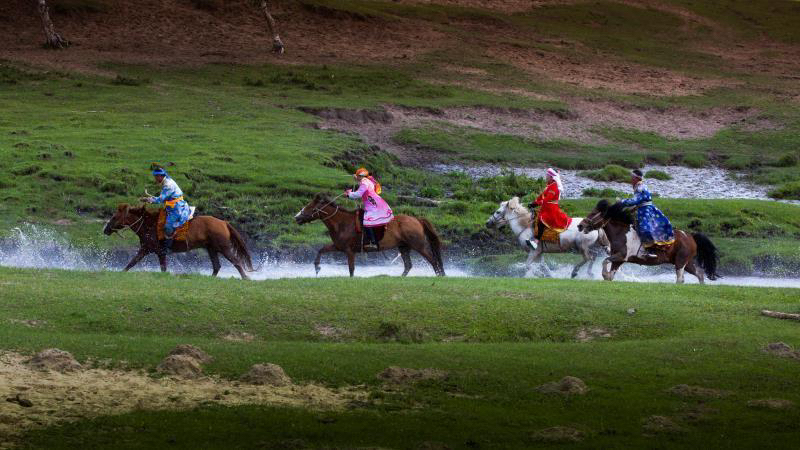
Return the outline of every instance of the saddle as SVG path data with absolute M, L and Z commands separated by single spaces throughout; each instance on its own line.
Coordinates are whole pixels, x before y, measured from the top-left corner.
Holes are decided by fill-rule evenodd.
M 191 207 L 189 219 L 175 231 L 173 238 L 174 241 L 186 241 L 189 231 L 191 222 L 194 217 L 195 207 Z M 166 222 L 166 208 L 160 208 L 157 224 L 157 237 L 159 241 L 166 239 L 164 229 Z
M 545 229 L 541 236 L 541 242 L 548 242 L 558 244 L 560 244 L 560 234 L 566 230 L 561 230 L 555 229 L 548 227 L 542 223 L 539 219 L 539 214 L 537 211 L 533 224 L 533 230 L 534 236 L 537 236 L 539 232 L 539 228 L 540 224 L 544 225 Z
M 355 220 L 355 229 L 357 234 L 361 235 L 363 231 L 363 226 L 364 214 L 365 212 L 363 208 L 359 208 L 356 215 Z M 374 231 L 376 240 L 377 242 L 381 242 L 385 234 L 386 229 L 386 225 L 380 225 L 382 226 L 372 227 Z M 364 240 L 360 235 L 357 242 L 363 242 Z

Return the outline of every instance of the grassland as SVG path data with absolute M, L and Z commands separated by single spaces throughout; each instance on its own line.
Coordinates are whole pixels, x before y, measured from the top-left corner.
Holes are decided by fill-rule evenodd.
M 191 411 L 134 412 L 32 431 L 21 440 L 26 446 L 55 448 L 116 446 L 121 448 L 175 446 L 179 448 L 277 446 L 297 441 L 306 446 L 416 448 L 424 442 L 438 442 L 453 448 L 520 448 L 536 444 L 529 436 L 535 430 L 560 425 L 578 428 L 588 436 L 579 447 L 598 448 L 731 446 L 752 448 L 769 438 L 774 446 L 790 448 L 796 440 L 797 408 L 780 412 L 747 408 L 746 401 L 756 398 L 784 398 L 798 402 L 798 361 L 771 356 L 761 350 L 766 343 L 780 341 L 800 346 L 800 332 L 794 323 L 759 317 L 760 308 L 795 311 L 800 307 L 795 290 L 500 279 L 341 279 L 253 282 L 155 274 L 83 273 L 0 269 L 4 292 L 0 304 L 0 339 L 3 349 L 28 353 L 55 346 L 72 352 L 82 361 L 111 359 L 113 365 L 151 370 L 176 343 L 193 343 L 216 357 L 206 372 L 235 379 L 255 362 L 279 363 L 297 383 L 316 382 L 331 386 L 366 385 L 372 400 L 347 410 L 322 413 L 308 410 L 265 406 L 222 407 L 211 404 Z M 451 377 L 386 392 L 374 375 L 388 366 L 446 369 Z M 560 397 L 537 393 L 534 387 L 569 374 L 583 379 L 591 389 L 586 396 Z M 643 419 L 652 415 L 671 416 L 682 425 L 683 432 L 648 437 L 643 434 Z M 681 398 L 667 392 L 670 387 L 684 383 L 729 391 L 723 398 Z M 592 327 L 607 329 L 613 337 L 582 343 L 574 341 L 578 330 Z M 220 337 L 232 331 L 245 331 L 256 336 L 253 342 L 229 342 Z M 336 337 L 324 336 L 317 331 L 320 324 L 341 330 Z M 36 318 L 38 327 L 24 325 Z

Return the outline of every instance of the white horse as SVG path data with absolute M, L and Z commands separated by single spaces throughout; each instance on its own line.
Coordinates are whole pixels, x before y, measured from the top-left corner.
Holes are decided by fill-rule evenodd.
M 532 238 L 532 214 L 527 208 L 521 205 L 518 197 L 513 197 L 508 201 L 502 202 L 499 207 L 489 218 L 486 223 L 487 228 L 501 228 L 505 225 L 509 225 L 520 245 L 528 251 L 528 257 L 526 263 L 526 276 L 532 275 L 533 263 L 541 263 L 543 253 L 556 253 L 577 252 L 584 258 L 574 268 L 571 275 L 572 279 L 576 277 L 580 268 L 588 262 L 587 273 L 591 276 L 592 267 L 596 258 L 601 251 L 607 252 L 610 244 L 602 229 L 590 232 L 586 234 L 578 230 L 578 224 L 582 222 L 582 218 L 573 218 L 569 228 L 560 234 L 560 243 L 540 242 L 536 250 L 532 250 L 527 245 L 525 241 Z

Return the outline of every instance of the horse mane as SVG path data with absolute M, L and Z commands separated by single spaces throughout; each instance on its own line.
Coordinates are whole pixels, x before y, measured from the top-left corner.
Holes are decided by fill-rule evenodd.
M 338 207 L 339 211 L 344 213 L 355 214 L 356 212 L 352 210 L 345 208 L 340 205 L 338 205 L 330 194 L 326 192 L 319 192 L 313 197 L 314 202 L 318 205 L 329 205 L 333 206 Z
M 518 218 L 520 219 L 520 223 L 523 227 L 527 228 L 531 226 L 533 218 L 531 212 L 524 206 L 520 203 L 518 197 L 514 197 L 508 201 L 508 205 L 514 213 L 516 213 Z
M 605 200 L 601 200 L 601 202 L 606 202 L 606 207 L 604 212 L 603 217 L 608 219 L 624 223 L 629 225 L 633 223 L 633 219 L 629 211 L 625 209 L 621 202 L 617 202 L 612 205 L 608 206 L 609 202 Z M 600 203 L 598 203 L 598 211 L 600 206 Z
M 130 211 L 141 211 L 149 216 L 154 216 L 159 214 L 159 209 L 154 210 L 148 209 L 147 204 L 141 203 L 143 204 L 134 205 L 127 203 L 119 203 L 118 206 L 118 212 L 126 208 Z

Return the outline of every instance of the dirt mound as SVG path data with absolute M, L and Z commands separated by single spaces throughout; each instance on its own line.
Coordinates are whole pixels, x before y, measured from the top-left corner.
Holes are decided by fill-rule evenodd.
M 340 340 L 346 337 L 350 332 L 346 329 L 337 327 L 332 325 L 321 324 L 315 326 L 314 330 L 316 334 L 323 338 L 331 340 Z
M 222 336 L 223 340 L 235 342 L 251 342 L 256 339 L 255 335 L 245 332 L 238 331 L 234 331 L 226 334 Z
M 755 399 L 747 402 L 747 406 L 753 408 L 761 409 L 782 410 L 794 408 L 795 404 L 793 401 L 784 399 Z
M 775 342 L 767 345 L 764 349 L 764 351 L 770 354 L 781 357 L 795 359 L 800 360 L 800 351 L 796 351 L 789 345 L 785 343 L 781 342 Z
M 586 435 L 581 431 L 573 428 L 560 426 L 557 426 L 536 431 L 530 434 L 530 439 L 535 442 L 558 443 L 574 443 L 582 441 Z
M 142 371 L 91 369 L 63 373 L 38 371 L 28 366 L 24 356 L 14 353 L 0 353 L 0 392 L 5 397 L 16 399 L 18 395 L 32 404 L 28 407 L 8 403 L 8 407 L 0 406 L 0 436 L 11 437 L 20 435 L 32 428 L 39 428 L 61 423 L 103 416 L 121 414 L 137 410 L 186 410 L 209 404 L 228 406 L 258 404 L 306 407 L 322 410 L 342 409 L 352 402 L 367 401 L 367 392 L 356 388 L 330 389 L 312 384 L 284 386 L 252 385 L 211 377 L 194 380 L 167 377 L 153 378 Z
M 75 360 L 71 353 L 53 348 L 44 350 L 38 353 L 27 362 L 28 366 L 34 369 L 44 371 L 69 372 L 82 369 L 82 365 Z
M 196 360 L 198 363 L 205 364 L 209 363 L 213 361 L 213 357 L 212 357 L 197 347 L 189 344 L 182 344 L 177 346 L 169 352 L 168 356 L 173 356 L 182 355 L 190 357 Z
M 384 109 L 356 109 L 334 108 L 319 108 L 299 107 L 301 111 L 315 115 L 324 119 L 341 121 L 352 124 L 387 124 L 392 122 L 393 118 L 392 114 Z
M 185 379 L 196 379 L 203 376 L 203 370 L 198 360 L 188 355 L 169 355 L 157 366 L 157 371 L 163 374 L 170 375 Z
M 653 415 L 642 420 L 644 433 L 649 435 L 658 434 L 676 434 L 685 432 L 685 429 L 669 417 L 657 415 Z
M 582 328 L 578 330 L 575 336 L 575 340 L 579 342 L 588 342 L 600 338 L 611 338 L 613 335 L 611 331 L 607 329 L 600 327 L 589 327 L 587 328 Z
M 404 384 L 430 380 L 439 381 L 447 380 L 449 377 L 449 373 L 445 371 L 431 368 L 421 369 L 404 368 L 392 366 L 377 374 L 377 378 L 387 383 L 396 384 Z
M 561 380 L 548 383 L 539 386 L 535 389 L 539 392 L 547 394 L 574 395 L 585 395 L 589 390 L 586 384 L 581 379 L 570 376 L 564 376 Z
M 248 383 L 256 385 L 285 386 L 292 384 L 291 379 L 287 376 L 282 367 L 275 364 L 268 363 L 266 364 L 256 364 L 252 366 L 248 373 L 242 376 L 241 380 Z
M 719 390 L 711 388 L 707 388 L 698 386 L 693 386 L 685 384 L 680 384 L 669 389 L 668 392 L 674 395 L 681 397 L 713 398 L 721 398 L 731 394 L 729 391 Z

